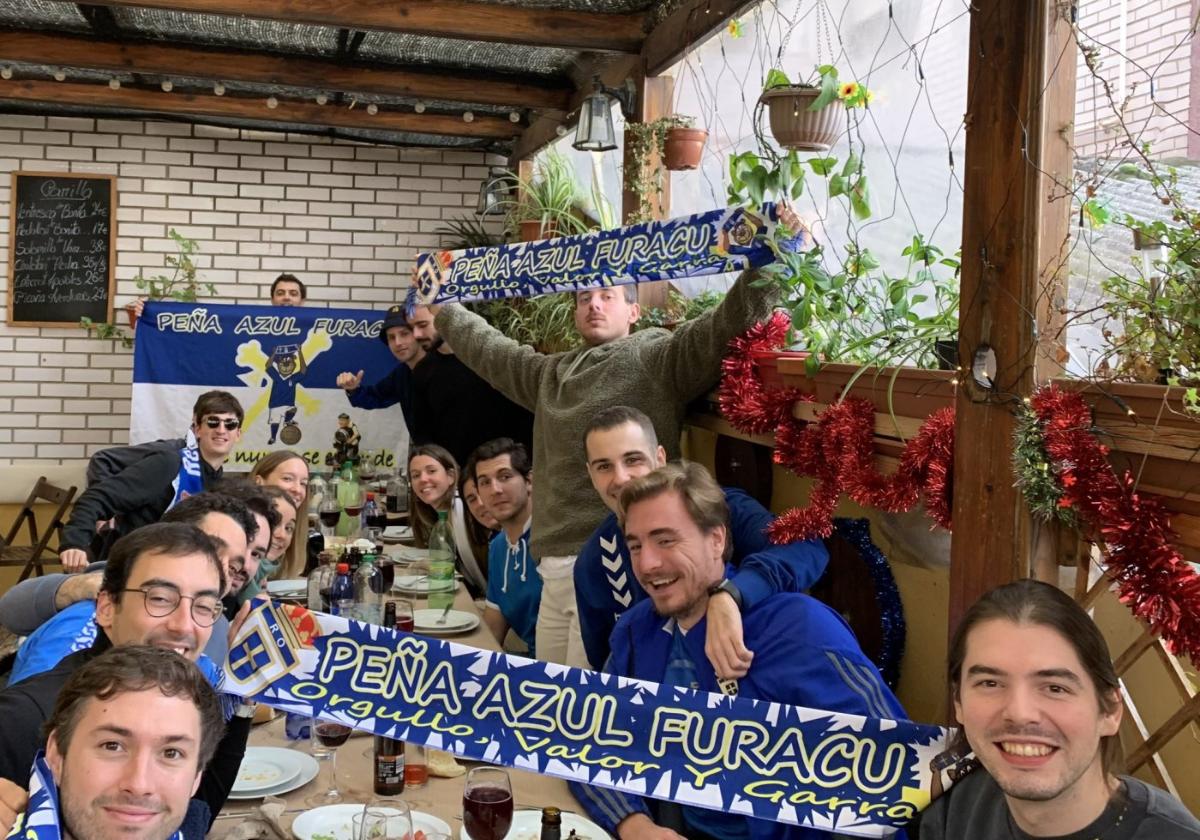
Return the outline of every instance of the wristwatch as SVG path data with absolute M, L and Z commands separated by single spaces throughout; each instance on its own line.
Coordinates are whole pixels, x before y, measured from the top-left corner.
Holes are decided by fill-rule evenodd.
M 707 594 L 711 596 L 721 592 L 730 595 L 734 602 L 740 613 L 744 608 L 743 598 L 742 594 L 735 584 L 730 579 L 723 579 L 707 589 Z

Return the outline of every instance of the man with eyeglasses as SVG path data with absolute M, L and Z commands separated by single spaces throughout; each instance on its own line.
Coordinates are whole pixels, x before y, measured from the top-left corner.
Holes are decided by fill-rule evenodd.
M 157 522 L 118 540 L 112 548 L 97 598 L 96 621 L 101 630 L 91 648 L 71 654 L 52 669 L 0 692 L 0 777 L 24 784 L 37 751 L 46 745 L 42 730 L 65 683 L 79 668 L 112 647 L 133 644 L 150 645 L 171 650 L 196 663 L 212 682 L 218 681 L 216 667 L 202 652 L 222 614 L 221 598 L 227 579 L 213 539 L 191 524 Z M 234 712 L 194 798 L 205 802 L 212 816 L 220 810 L 234 782 L 245 748 L 254 707 L 245 703 Z
M 0 623 L 15 634 L 29 637 L 18 649 L 8 683 L 14 684 L 50 669 L 71 653 L 90 647 L 98 633 L 96 601 L 106 563 L 92 564 L 80 575 L 49 574 L 21 582 L 0 598 Z M 229 495 L 222 492 L 204 492 L 183 500 L 164 515 L 163 521 L 194 525 L 214 540 L 227 582 L 225 597 L 234 596 L 247 584 L 261 557 L 265 555 L 271 532 L 270 522 L 235 492 Z M 238 613 L 235 607 L 220 618 L 203 653 L 215 662 L 223 662 L 226 655 L 229 624 Z
M 60 556 L 65 572 L 83 571 L 89 561 L 104 560 L 107 540 L 97 537 L 97 524 L 112 522 L 111 537 L 121 537 L 144 525 L 158 521 L 164 513 L 184 498 L 210 488 L 221 477 L 224 463 L 240 439 L 244 412 L 236 398 L 226 391 L 210 391 L 201 395 L 193 407 L 191 432 L 195 439 L 182 440 L 182 446 L 169 445 L 155 446 L 120 470 L 91 485 L 76 501 L 60 542 Z

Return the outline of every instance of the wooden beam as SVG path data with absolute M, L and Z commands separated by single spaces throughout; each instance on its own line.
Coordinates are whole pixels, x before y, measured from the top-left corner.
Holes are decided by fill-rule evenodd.
M 651 30 L 644 40 L 641 51 L 642 65 L 647 76 L 656 76 L 666 71 L 689 51 L 706 40 L 724 26 L 732 18 L 736 17 L 755 4 L 756 0 L 686 0 Z M 749 83 L 758 84 L 763 80 L 757 78 Z
M 674 87 L 674 78 L 666 76 L 641 77 L 637 82 L 637 99 L 634 119 L 630 122 L 649 123 L 669 115 L 672 110 Z M 670 216 L 670 174 L 664 170 L 661 157 L 653 150 L 642 165 L 646 174 L 658 173 L 662 184 L 661 192 L 649 197 L 649 215 L 654 219 L 664 219 Z M 669 304 L 670 281 L 656 281 L 637 284 L 638 303 L 644 313 L 653 308 L 665 310 Z M 640 202 L 637 195 L 626 186 L 623 182 L 621 219 L 623 224 L 628 223 L 630 216 L 638 214 Z M 625 132 L 623 173 L 629 173 L 634 165 L 630 132 L 628 127 Z
M 180 92 L 167 93 L 123 87 L 114 91 L 104 85 L 16 80 L 6 83 L 0 93 L 0 99 L 45 103 L 128 109 L 186 116 L 244 119 L 360 129 L 499 139 L 512 138 L 515 127 L 507 119 L 488 115 L 478 116 L 469 124 L 458 117 L 444 115 L 405 113 L 383 110 L 372 116 L 362 108 L 355 109 L 280 99 L 276 108 L 268 109 L 263 98 L 249 98 Z
M 453 0 L 258 0 L 250 5 L 243 0 L 92 0 L 95 5 L 148 8 L 195 14 L 212 14 L 341 28 L 397 32 L 416 35 L 607 52 L 637 53 L 642 45 L 643 14 L 611 14 Z
M 1049 250 L 1058 245 L 1041 236 L 1051 214 L 1069 214 L 1070 203 L 1052 194 L 1046 173 L 1070 172 L 1069 146 L 1048 139 L 1073 114 L 1074 88 L 1068 96 L 1047 82 L 1075 60 L 1061 61 L 1061 55 L 1072 55 L 1070 24 L 1053 0 L 1017 3 L 1006 0 L 981 0 L 972 6 L 969 55 L 959 354 L 968 367 L 978 348 L 990 347 L 996 356 L 995 388 L 978 387 L 966 374 L 956 400 L 954 492 L 949 618 L 952 629 L 969 606 L 991 588 L 1031 573 L 1037 532 L 1012 475 L 1010 459 L 1015 418 L 1010 400 L 1028 395 L 1034 387 L 1039 328 L 1031 314 L 1042 312 L 1042 268 L 1051 263 Z
M 484 78 L 480 75 L 395 67 L 343 64 L 338 61 L 182 46 L 156 42 L 122 43 L 68 35 L 21 31 L 0 31 L 0 60 L 121 72 L 269 84 L 423 99 L 432 99 L 536 109 L 567 109 L 572 88 L 565 83 L 555 86 L 535 77 Z

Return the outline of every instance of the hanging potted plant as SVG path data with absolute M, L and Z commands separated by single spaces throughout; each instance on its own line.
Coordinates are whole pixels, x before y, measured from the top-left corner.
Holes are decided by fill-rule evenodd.
M 694 117 L 673 116 L 665 120 L 668 124 L 663 141 L 662 161 L 666 170 L 673 171 L 682 171 L 698 169 L 708 134 L 706 129 L 694 127 Z
M 873 94 L 857 82 L 839 82 L 837 69 L 831 65 L 823 65 L 817 69 L 818 79 L 816 83 L 793 84 L 782 71 L 773 68 L 767 75 L 760 101 L 767 109 L 771 131 L 777 143 L 784 148 L 802 151 L 827 151 L 844 130 L 845 108 L 863 107 L 871 101 Z
M 551 153 L 539 160 L 532 178 L 527 180 L 510 173 L 516 189 L 509 193 L 517 196 L 506 202 L 506 228 L 513 239 L 524 242 L 589 232 L 591 228 L 580 208 L 583 202 L 570 162 L 562 155 Z

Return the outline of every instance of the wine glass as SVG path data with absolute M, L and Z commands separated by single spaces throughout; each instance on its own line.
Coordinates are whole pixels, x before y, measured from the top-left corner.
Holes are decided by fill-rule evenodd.
M 367 449 L 360 459 L 359 472 L 360 478 L 365 482 L 369 482 L 375 478 L 376 474 L 376 464 L 377 454 L 375 450 Z
M 326 791 L 308 797 L 305 801 L 311 808 L 342 803 L 344 798 L 337 787 L 336 768 L 337 749 L 350 737 L 351 726 L 313 718 L 311 730 L 313 739 L 328 751 L 328 787 Z
M 468 772 L 463 797 L 463 817 L 464 829 L 472 840 L 503 840 L 512 825 L 514 804 L 511 786 L 507 772 L 501 768 L 487 767 L 476 767 Z
M 322 528 L 322 534 L 326 539 L 326 546 L 330 545 L 328 540 L 335 535 L 336 527 L 341 517 L 341 506 L 335 496 L 328 495 L 321 502 L 318 509 L 318 514 Z
M 365 501 L 361 486 L 356 483 L 350 483 L 342 488 L 340 492 L 344 512 L 350 521 L 347 539 L 351 540 L 357 538 L 361 533 L 361 513 Z
M 415 624 L 414 619 L 414 605 L 411 600 L 399 599 L 395 601 L 396 607 L 396 621 L 394 629 L 413 633 Z
M 392 797 L 374 797 L 364 807 L 361 813 L 353 815 L 353 840 L 411 840 L 413 828 L 410 808 L 404 800 Z

